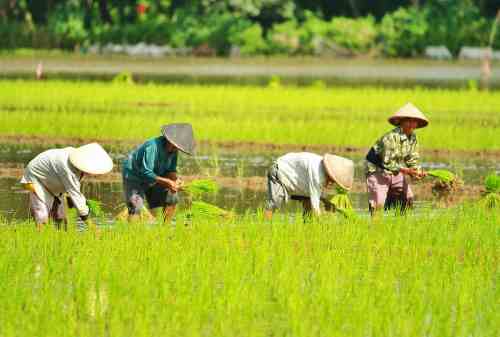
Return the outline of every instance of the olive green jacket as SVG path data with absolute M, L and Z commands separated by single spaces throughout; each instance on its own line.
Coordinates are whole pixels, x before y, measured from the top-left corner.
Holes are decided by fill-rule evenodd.
M 419 161 L 418 142 L 415 133 L 413 133 L 408 137 L 399 126 L 392 130 L 380 138 L 373 146 L 375 152 L 380 158 L 384 168 L 379 167 L 367 160 L 365 164 L 365 173 L 368 175 L 377 172 L 383 172 L 396 175 L 402 167 L 413 168 L 420 170 Z

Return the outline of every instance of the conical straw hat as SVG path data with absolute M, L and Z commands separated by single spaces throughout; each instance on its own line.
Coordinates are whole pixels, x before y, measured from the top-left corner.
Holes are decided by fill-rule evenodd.
M 407 103 L 406 105 L 401 108 L 392 116 L 387 120 L 392 124 L 396 126 L 400 126 L 401 119 L 406 118 L 411 118 L 417 120 L 418 124 L 417 128 L 422 128 L 428 125 L 429 121 L 423 113 L 411 103 Z
M 109 172 L 113 169 L 113 164 L 112 160 L 108 154 L 99 144 L 95 143 L 84 145 L 71 151 L 69 157 L 70 162 L 78 169 L 83 172 L 90 174 L 104 174 Z
M 192 155 L 194 151 L 195 145 L 192 126 L 188 123 L 177 123 L 173 124 L 165 125 L 161 128 L 162 135 L 171 143 L 180 150 L 190 155 Z
M 330 178 L 334 180 L 339 186 L 346 190 L 350 190 L 352 187 L 354 176 L 354 165 L 353 161 L 339 156 L 329 154 L 325 154 L 323 158 L 323 163 L 325 170 Z

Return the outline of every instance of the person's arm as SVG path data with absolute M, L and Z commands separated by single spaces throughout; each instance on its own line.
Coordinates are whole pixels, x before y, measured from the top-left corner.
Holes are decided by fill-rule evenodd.
M 381 157 L 383 163 L 384 169 L 388 170 L 394 174 L 398 174 L 402 167 L 395 159 L 396 144 L 395 141 L 394 136 L 391 132 L 385 136 L 378 142 L 376 150 Z
M 411 175 L 417 178 L 420 178 L 426 176 L 426 173 L 424 172 L 419 164 L 419 148 L 418 143 L 415 138 L 415 142 L 410 146 L 410 152 L 405 158 L 405 163 L 408 168 L 406 171 L 409 173 L 402 172 Z
M 309 162 L 307 166 L 307 182 L 308 188 L 311 204 L 312 210 L 315 215 L 321 215 L 320 205 L 320 201 L 321 195 L 322 185 L 319 178 L 320 173 L 316 171 L 323 169 L 322 168 L 314 166 L 312 162 Z

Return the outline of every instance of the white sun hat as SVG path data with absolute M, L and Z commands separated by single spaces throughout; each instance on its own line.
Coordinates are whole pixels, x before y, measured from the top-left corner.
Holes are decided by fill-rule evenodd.
M 97 143 L 92 143 L 90 144 L 84 145 L 71 151 L 69 157 L 70 162 L 79 170 L 85 173 L 98 175 L 107 173 L 111 171 L 113 167 L 113 163 L 111 158 L 105 150 Z
M 389 123 L 390 123 L 396 126 L 400 126 L 401 119 L 406 118 L 411 118 L 417 120 L 418 124 L 418 128 L 422 128 L 428 125 L 429 122 L 426 116 L 417 108 L 411 103 L 407 103 L 388 119 Z
M 171 143 L 180 150 L 187 154 L 192 155 L 194 152 L 195 144 L 192 125 L 188 123 L 175 123 L 162 126 L 161 131 L 164 137 Z
M 352 187 L 354 178 L 354 164 L 352 160 L 347 159 L 343 157 L 330 154 L 325 154 L 323 157 L 323 165 L 328 176 L 334 181 L 342 188 L 349 191 Z

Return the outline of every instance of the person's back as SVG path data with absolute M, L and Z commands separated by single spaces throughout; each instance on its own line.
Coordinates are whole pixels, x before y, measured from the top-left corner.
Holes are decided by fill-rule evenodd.
M 297 153 L 289 153 L 279 157 L 276 161 L 280 170 L 279 171 L 280 180 L 284 184 L 291 194 L 296 194 L 306 196 L 317 195 L 325 181 L 325 172 L 322 167 L 322 163 L 323 157 L 313 153 L 303 152 Z

